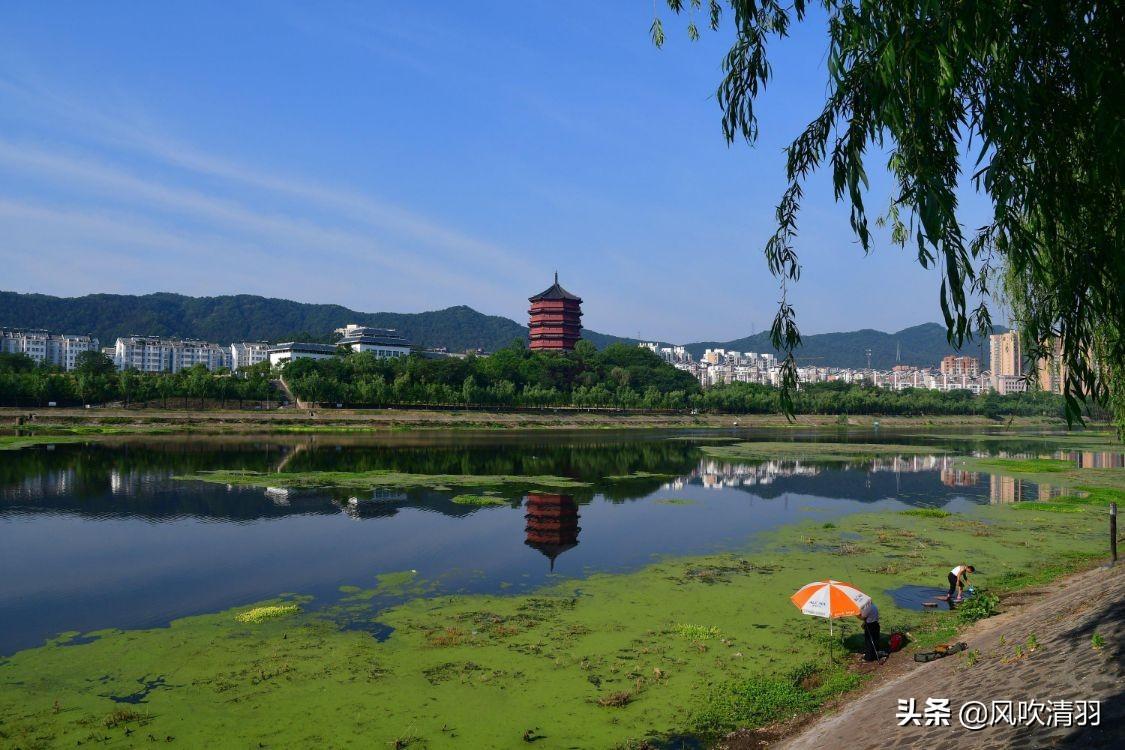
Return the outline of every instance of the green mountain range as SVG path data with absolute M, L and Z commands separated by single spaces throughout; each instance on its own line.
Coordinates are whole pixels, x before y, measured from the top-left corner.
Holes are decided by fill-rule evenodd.
M 866 351 L 871 350 L 871 365 L 877 369 L 888 369 L 897 364 L 936 367 L 944 356 L 951 354 L 962 354 L 979 357 L 983 369 L 988 367 L 988 338 L 967 342 L 959 352 L 947 342 L 945 325 L 926 323 L 890 333 L 870 329 L 807 335 L 802 336 L 803 344 L 797 354 L 798 364 L 809 366 L 824 366 L 845 367 L 858 369 L 868 367 Z M 698 360 L 707 348 L 719 348 L 744 352 L 777 353 L 769 342 L 769 332 L 763 332 L 728 342 L 711 341 L 690 344 L 686 347 Z M 996 333 L 1007 331 L 1004 327 L 996 326 Z
M 314 304 L 250 295 L 195 297 L 169 293 L 138 295 L 97 294 L 71 298 L 0 291 L 0 327 L 40 328 L 58 332 L 94 334 L 106 345 L 111 345 L 117 337 L 135 334 L 196 338 L 225 344 L 234 341 L 331 341 L 333 329 L 351 323 L 398 329 L 416 344 L 426 347 L 447 347 L 451 352 L 482 348 L 489 352 L 527 336 L 527 327 L 504 317 L 486 315 L 464 305 L 420 313 L 366 313 L 331 304 Z M 872 366 L 882 368 L 901 363 L 932 366 L 953 351 L 946 340 L 944 326 L 930 323 L 891 333 L 869 330 L 809 335 L 799 354 L 801 364 L 846 367 L 866 367 L 865 349 L 872 349 Z M 743 351 L 772 352 L 766 332 L 727 342 L 698 342 L 686 346 L 698 358 L 707 347 Z M 582 336 L 600 348 L 615 342 L 635 344 L 637 340 L 584 330 Z M 978 341 L 966 346 L 965 352 L 979 357 Z

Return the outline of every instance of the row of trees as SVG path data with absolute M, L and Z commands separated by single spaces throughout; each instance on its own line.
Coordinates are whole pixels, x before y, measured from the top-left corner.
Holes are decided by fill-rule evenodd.
M 418 357 L 384 361 L 364 353 L 323 360 L 299 360 L 286 366 L 285 378 L 293 393 L 303 400 L 359 406 L 388 406 L 398 404 L 417 404 L 522 407 L 588 407 L 661 410 L 693 410 L 712 413 L 777 413 L 782 409 L 780 389 L 764 385 L 736 383 L 703 390 L 690 374 L 675 369 L 647 350 L 624 345 L 612 345 L 599 352 L 587 342 L 581 342 L 573 353 L 532 352 L 516 344 L 485 358 L 431 360 Z M 942 392 L 923 389 L 900 391 L 840 383 L 806 384 L 793 395 L 797 414 L 839 414 L 1031 416 L 1064 416 L 1064 403 L 1060 396 L 1044 393 L 975 396 L 967 391 Z
M 780 389 L 760 384 L 736 383 L 703 389 L 690 374 L 671 367 L 650 351 L 626 345 L 611 345 L 600 351 L 588 342 L 581 342 L 572 353 L 533 352 L 516 343 L 487 357 L 429 359 L 421 356 L 382 360 L 369 353 L 345 354 L 325 360 L 300 359 L 285 365 L 284 377 L 293 394 L 304 401 L 360 407 L 407 405 L 461 405 L 491 407 L 574 407 L 688 411 L 737 414 L 775 414 L 782 409 Z M 188 402 L 240 405 L 277 399 L 267 362 L 238 372 L 210 372 L 200 365 L 175 374 L 119 372 L 103 354 L 92 352 L 82 354 L 73 373 L 37 364 L 23 355 L 0 354 L 0 406 L 31 406 L 93 404 L 109 402 L 170 404 Z M 942 392 L 922 389 L 899 391 L 842 383 L 805 384 L 793 396 L 797 414 L 871 414 L 900 415 L 1063 416 L 1063 398 L 1049 393 L 974 396 L 967 391 Z
M 1065 402 L 1060 395 L 1041 392 L 1001 395 L 992 393 L 976 396 L 966 390 L 946 392 L 926 389 L 911 389 L 897 391 L 869 386 L 833 382 L 802 385 L 793 395 L 794 412 L 798 414 L 842 415 L 855 414 L 915 416 L 920 415 L 975 415 L 995 418 L 1009 415 L 1026 416 L 1063 417 L 1065 413 Z M 735 414 L 744 413 L 777 413 L 782 409 L 780 389 L 764 385 L 745 383 L 733 383 L 706 390 L 691 399 L 692 406 L 702 411 Z
M 366 352 L 323 360 L 298 360 L 287 364 L 283 375 L 292 392 L 302 400 L 363 406 L 383 406 L 397 404 L 453 404 L 532 407 L 553 406 L 607 407 L 639 409 L 688 409 L 691 397 L 701 392 L 699 384 L 690 374 L 671 367 L 650 351 L 617 343 L 599 351 L 590 342 L 580 341 L 573 352 L 553 353 L 527 350 L 519 341 L 487 357 L 429 359 L 421 356 L 381 360 Z
M 221 406 L 265 401 L 278 398 L 272 385 L 268 367 L 243 368 L 236 376 L 227 371 L 210 372 L 201 364 L 174 374 L 162 373 L 143 373 L 132 370 L 118 371 L 109 358 L 99 352 L 85 352 L 80 355 L 71 373 L 49 365 L 38 365 L 24 354 L 0 354 L 0 406 L 46 406 L 52 402 L 60 406 L 122 402 L 127 405 L 134 403 L 156 403 L 167 407 L 171 401 L 197 400 L 201 403 L 218 401 Z

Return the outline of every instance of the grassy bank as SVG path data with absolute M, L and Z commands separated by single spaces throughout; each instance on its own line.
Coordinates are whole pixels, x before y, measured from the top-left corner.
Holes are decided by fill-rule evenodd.
M 845 668 L 846 646 L 859 647 L 857 624 L 840 621 L 845 637 L 827 638 L 827 623 L 800 615 L 787 599 L 802 584 L 831 576 L 850 581 L 873 596 L 881 608 L 884 631 L 906 629 L 922 644 L 948 639 L 960 623 L 957 613 L 898 609 L 888 592 L 906 584 L 943 587 L 951 563 L 968 560 L 984 571 L 973 583 L 995 589 L 1016 589 L 1083 567 L 1105 545 L 1104 501 L 1125 499 L 1123 472 L 1115 473 L 1099 498 L 1075 500 L 1076 513 L 1029 512 L 1014 506 L 978 506 L 965 513 L 883 511 L 791 526 L 758 538 L 747 552 L 667 559 L 635 572 L 560 581 L 525 596 L 423 596 L 383 612 L 372 611 L 365 589 L 399 584 L 424 593 L 427 583 L 409 574 L 355 582 L 342 601 L 319 610 L 315 601 L 289 596 L 174 622 L 169 628 L 98 633 L 92 641 L 67 646 L 70 636 L 0 661 L 0 744 L 23 747 L 57 747 L 98 742 L 114 748 L 168 742 L 190 747 L 261 743 L 266 746 L 476 747 L 614 747 L 639 746 L 647 739 L 692 734 L 706 737 L 805 711 L 858 684 L 860 678 Z M 341 628 L 340 623 L 394 628 L 390 638 L 380 643 L 361 630 Z

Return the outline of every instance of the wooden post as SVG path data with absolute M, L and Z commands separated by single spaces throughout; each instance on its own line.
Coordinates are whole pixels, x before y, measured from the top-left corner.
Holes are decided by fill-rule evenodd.
M 1117 549 L 1117 502 L 1110 502 L 1110 538 L 1111 564 L 1115 564 L 1118 558 Z

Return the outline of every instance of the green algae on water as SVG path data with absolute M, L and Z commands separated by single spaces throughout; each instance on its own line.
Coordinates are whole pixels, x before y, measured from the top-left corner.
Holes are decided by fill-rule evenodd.
M 612 475 L 604 477 L 604 481 L 619 483 L 646 480 L 669 480 L 677 478 L 678 474 L 662 473 L 657 473 L 642 471 L 636 471 L 629 474 L 623 475 Z
M 498 506 L 505 506 L 511 504 L 503 498 L 494 496 L 483 495 L 461 494 L 451 498 L 451 502 L 462 505 L 481 507 Z
M 42 445 L 65 444 L 87 442 L 83 437 L 68 435 L 15 435 L 2 435 L 0 439 L 0 451 L 17 450 Z
M 1012 473 L 1031 474 L 1064 472 L 1075 468 L 1074 462 L 1065 460 L 1040 458 L 1032 459 L 994 458 L 992 459 L 981 459 L 976 463 L 985 468 L 992 468 Z
M 707 640 L 721 637 L 721 632 L 716 626 L 707 626 L 691 624 L 680 624 L 674 627 L 674 632 L 680 637 L 685 639 L 698 641 Z
M 182 746 L 221 746 L 241 737 L 276 746 L 338 745 L 390 746 L 408 735 L 418 747 L 522 747 L 529 728 L 555 746 L 611 747 L 695 734 L 703 744 L 737 726 L 751 726 L 818 707 L 861 679 L 841 666 L 844 647 L 859 640 L 856 623 L 840 621 L 844 636 L 828 640 L 824 621 L 799 614 L 788 597 L 809 581 L 833 577 L 849 580 L 878 601 L 885 630 L 909 630 L 919 642 L 949 639 L 958 623 L 954 614 L 917 612 L 897 607 L 886 592 L 903 585 L 944 585 L 943 573 L 956 560 L 972 559 L 989 589 L 1007 588 L 1082 567 L 1104 546 L 1104 527 L 1083 514 L 1061 514 L 1048 520 L 1003 506 L 977 506 L 949 518 L 877 512 L 834 518 L 832 529 L 810 520 L 760 536 L 753 551 L 661 560 L 637 572 L 558 580 L 529 594 L 421 596 L 369 615 L 394 633 L 382 643 L 362 631 L 342 629 L 330 615 L 311 610 L 248 627 L 235 618 L 253 606 L 178 620 L 166 628 L 103 632 L 96 640 L 68 646 L 52 644 L 15 653 L 0 666 L 0 712 L 5 743 L 74 746 L 97 728 L 110 747 L 136 744 L 122 726 L 104 730 L 104 718 L 120 706 L 113 701 L 161 678 L 167 686 L 145 694 L 146 734 L 175 737 Z M 379 589 L 410 591 L 418 583 L 416 574 L 403 572 L 379 579 Z M 855 543 L 854 555 L 833 554 L 843 538 Z M 987 526 L 991 536 L 983 543 L 970 522 Z M 683 637 L 680 632 L 713 634 L 702 638 Z
M 907 455 L 924 455 L 948 453 L 948 449 L 940 447 L 887 444 L 798 442 L 797 442 L 743 442 L 730 445 L 704 445 L 699 449 L 705 454 L 714 458 L 737 461 L 744 460 L 764 461 L 769 460 L 801 460 L 835 462 L 856 461 L 884 456 Z
M 259 606 L 235 615 L 237 622 L 255 624 L 274 619 L 285 617 L 300 612 L 300 607 L 296 604 L 282 604 L 280 605 L 269 605 Z
M 200 481 L 239 486 L 298 488 L 313 488 L 334 487 L 355 489 L 396 488 L 437 488 L 461 487 L 539 489 L 568 489 L 588 486 L 588 484 L 571 478 L 546 475 L 523 476 L 517 475 L 471 475 L 415 474 L 383 470 L 355 472 L 331 471 L 284 472 L 265 472 L 242 470 L 219 470 L 198 472 L 174 477 L 174 479 Z

